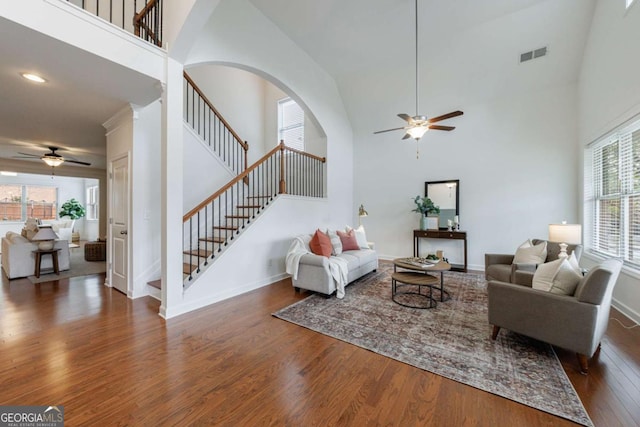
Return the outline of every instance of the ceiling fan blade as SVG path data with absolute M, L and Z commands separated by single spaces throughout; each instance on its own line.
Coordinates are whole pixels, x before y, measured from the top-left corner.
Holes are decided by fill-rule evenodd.
M 399 128 L 395 128 L 383 130 L 374 132 L 374 134 L 377 134 L 392 131 L 398 130 L 405 129 L 405 127 L 397 127 Z
M 403 136 L 402 140 L 408 139 L 412 137 L 411 136 L 409 133 L 407 133 Z
M 397 115 L 397 116 L 406 121 L 409 123 L 411 123 L 413 121 L 412 117 L 407 114 L 403 113 L 401 113 Z
M 429 125 L 428 128 L 430 129 L 437 130 L 450 131 L 456 128 L 451 126 L 433 125 Z
M 65 162 L 69 163 L 73 163 L 83 165 L 89 166 L 92 164 L 90 163 L 76 160 L 66 159 L 65 158 Z
M 21 155 L 30 157 L 39 158 L 40 156 L 38 155 L 34 155 L 34 154 L 18 152 L 18 154 L 22 154 Z
M 434 123 L 443 120 L 463 115 L 463 111 L 455 111 L 433 118 L 429 119 L 427 123 Z

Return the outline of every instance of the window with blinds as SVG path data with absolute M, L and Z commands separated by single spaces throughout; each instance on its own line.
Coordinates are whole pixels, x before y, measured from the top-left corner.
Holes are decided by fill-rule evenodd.
M 98 202 L 99 198 L 99 190 L 98 186 L 91 186 L 86 188 L 86 220 L 98 220 L 99 218 Z
M 585 215 L 586 245 L 592 251 L 603 255 L 623 258 L 628 263 L 640 268 L 640 119 L 617 130 L 586 148 L 585 157 Z
M 283 141 L 288 147 L 304 151 L 304 112 L 300 106 L 295 101 L 290 98 L 286 98 L 278 101 L 278 126 L 279 136 L 278 141 Z

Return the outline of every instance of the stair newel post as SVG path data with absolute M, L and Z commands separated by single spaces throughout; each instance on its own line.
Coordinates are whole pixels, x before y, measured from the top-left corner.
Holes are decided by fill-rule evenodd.
M 247 169 L 248 165 L 248 143 L 247 141 L 243 141 L 245 142 L 244 151 L 244 166 L 243 171 Z
M 284 158 L 285 147 L 284 140 L 281 140 L 280 145 L 280 178 L 279 193 L 282 194 L 287 194 L 286 191 L 285 168 L 285 156 Z

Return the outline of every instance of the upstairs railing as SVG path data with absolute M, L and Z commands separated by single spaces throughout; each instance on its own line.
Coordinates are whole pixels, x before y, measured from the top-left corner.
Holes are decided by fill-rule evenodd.
M 211 196 L 183 216 L 183 230 L 186 259 L 184 265 L 189 266 L 189 271 L 185 271 L 189 279 L 218 254 L 279 194 L 290 194 L 311 197 L 324 197 L 324 166 L 326 159 L 287 147 L 281 143 Z
M 240 138 L 191 78 L 184 72 L 184 118 L 208 145 L 236 174 L 243 172 L 248 164 L 247 159 L 248 143 Z
M 71 3 L 105 20 L 158 46 L 162 46 L 162 23 L 163 17 L 161 0 L 66 0 Z
M 133 21 L 135 35 L 158 46 L 162 46 L 162 7 L 160 0 L 149 0 L 141 11 L 134 16 Z

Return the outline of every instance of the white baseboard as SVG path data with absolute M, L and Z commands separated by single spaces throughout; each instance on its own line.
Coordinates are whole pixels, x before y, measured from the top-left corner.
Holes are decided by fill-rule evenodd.
M 161 306 L 159 315 L 165 319 L 169 319 L 218 302 L 228 299 L 277 282 L 289 276 L 287 273 L 280 273 L 271 277 L 250 283 L 212 295 L 205 298 L 179 305 L 168 310 L 164 307 Z

